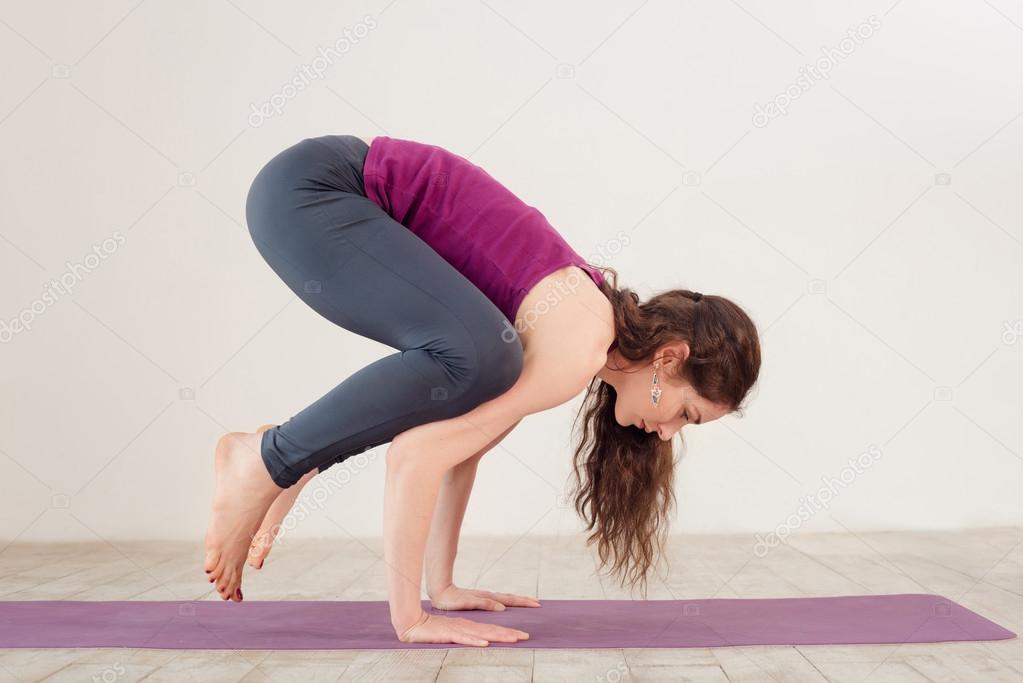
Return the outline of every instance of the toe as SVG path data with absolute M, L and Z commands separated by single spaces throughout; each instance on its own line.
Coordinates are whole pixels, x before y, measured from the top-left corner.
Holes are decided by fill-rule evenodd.
M 204 570 L 208 576 L 214 578 L 219 575 L 219 565 L 220 553 L 212 549 L 206 552 L 204 560 Z
M 235 595 L 241 584 L 241 573 L 238 571 L 228 570 L 221 581 L 217 582 L 224 587 L 223 595 L 228 599 L 232 599 Z
M 230 600 L 232 596 L 237 590 L 237 582 L 227 579 L 217 580 L 217 589 L 222 600 Z
M 211 562 L 206 565 L 206 575 L 211 578 L 219 579 L 225 574 L 226 564 L 222 553 L 216 553 Z

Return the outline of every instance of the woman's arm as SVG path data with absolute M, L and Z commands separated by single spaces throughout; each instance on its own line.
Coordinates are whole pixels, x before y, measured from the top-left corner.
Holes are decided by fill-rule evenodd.
M 448 470 L 469 457 L 521 418 L 507 411 L 507 403 L 501 402 L 502 410 L 494 410 L 498 397 L 461 416 L 417 426 L 396 436 L 387 450 L 384 501 L 384 554 L 388 569 L 388 587 L 392 625 L 400 639 L 409 630 L 431 617 L 422 610 L 421 597 L 425 546 L 443 477 Z M 523 632 L 494 625 L 481 625 L 474 634 L 463 633 L 454 628 L 444 641 L 470 645 L 485 645 L 488 640 L 514 642 L 526 636 Z M 468 416 L 475 413 L 478 418 L 485 411 L 484 427 Z M 444 621 L 444 617 L 434 617 L 435 621 Z
M 594 286 L 564 298 L 520 334 L 523 341 L 523 370 L 511 389 L 461 416 L 420 425 L 396 435 L 387 452 L 384 503 L 384 555 L 388 567 L 390 615 L 396 634 L 403 642 L 455 643 L 485 647 L 490 639 L 510 643 L 529 636 L 524 631 L 423 611 L 421 600 L 424 551 L 442 480 L 448 470 L 469 458 L 528 415 L 566 403 L 586 388 L 607 361 L 607 347 L 614 335 L 609 301 Z
M 583 390 L 606 360 L 606 346 L 598 351 L 586 348 L 566 355 L 566 336 L 551 335 L 549 339 L 537 341 L 525 355 L 522 374 L 508 391 L 460 416 L 417 426 L 396 436 L 387 451 L 384 503 L 384 553 L 389 572 L 389 596 L 392 624 L 400 639 L 415 627 L 407 642 L 452 642 L 470 645 L 486 645 L 488 640 L 512 642 L 529 635 L 519 630 L 426 613 L 422 610 L 421 597 L 425 546 L 443 477 L 448 470 L 470 457 L 526 416 L 565 403 Z
M 518 423 L 517 422 L 471 457 L 449 469 L 443 480 L 428 539 L 425 556 L 427 592 L 431 599 L 453 584 L 453 568 L 456 556 L 460 530 L 480 459 L 508 435 Z

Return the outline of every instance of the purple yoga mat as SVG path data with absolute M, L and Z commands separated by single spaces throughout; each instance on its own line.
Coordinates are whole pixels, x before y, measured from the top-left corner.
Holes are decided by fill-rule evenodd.
M 530 639 L 513 644 L 492 642 L 489 647 L 551 648 L 674 648 L 748 645 L 857 644 L 1013 639 L 1017 635 L 943 596 L 923 594 L 751 599 L 634 600 L 542 600 L 539 608 L 509 608 L 503 612 L 434 610 L 423 600 L 423 610 L 516 627 L 529 633 Z M 240 603 L 212 601 L 0 601 L 0 648 L 64 648 L 109 647 L 168 649 L 247 649 L 270 650 L 436 648 L 472 647 L 450 644 L 405 644 L 397 640 L 391 627 L 387 601 L 244 601 Z

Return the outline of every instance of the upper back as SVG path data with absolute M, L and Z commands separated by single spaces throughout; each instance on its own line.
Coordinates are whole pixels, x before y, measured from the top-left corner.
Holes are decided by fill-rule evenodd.
M 550 224 L 540 211 L 524 202 L 480 167 L 460 156 L 438 146 L 386 136 L 377 136 L 372 140 L 363 171 L 367 196 L 396 220 L 415 233 L 478 287 L 512 322 L 525 293 L 547 274 L 566 265 L 579 265 L 598 284 L 604 280 L 602 274 L 587 263 Z

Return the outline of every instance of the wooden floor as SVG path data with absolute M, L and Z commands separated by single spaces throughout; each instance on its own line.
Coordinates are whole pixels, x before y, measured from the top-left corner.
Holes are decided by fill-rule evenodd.
M 1019 638 L 1007 641 L 862 646 L 773 646 L 679 649 L 491 649 L 332 651 L 198 651 L 110 649 L 0 650 L 0 681 L 217 681 L 575 681 L 851 681 L 1023 681 L 1023 646 Z M 966 532 L 824 534 L 799 536 L 757 559 L 750 536 L 674 536 L 669 550 L 670 572 L 652 580 L 648 598 L 773 597 L 923 592 L 942 594 L 1018 633 L 1023 633 L 1023 528 L 1001 528 Z M 201 543 L 120 542 L 113 544 L 11 544 L 0 552 L 0 597 L 5 600 L 75 599 L 80 600 L 220 600 L 203 578 Z M 592 553 L 578 537 L 465 537 L 461 544 L 455 582 L 462 585 L 562 599 L 629 599 L 610 578 L 597 576 Z M 247 570 L 243 589 L 248 600 L 291 599 L 386 600 L 381 540 L 316 541 L 292 539 L 275 548 L 262 571 Z

